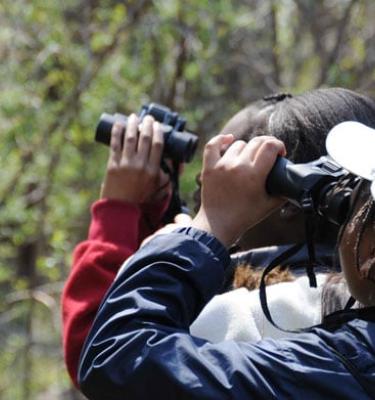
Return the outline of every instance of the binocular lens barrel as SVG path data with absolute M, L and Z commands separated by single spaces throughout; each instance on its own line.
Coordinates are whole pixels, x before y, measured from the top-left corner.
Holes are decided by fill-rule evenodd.
M 165 136 L 165 155 L 170 158 L 180 160 L 180 162 L 184 162 L 187 163 L 191 161 L 197 149 L 198 143 L 198 137 L 191 133 L 186 131 L 182 132 L 174 130 L 170 132 L 166 132 Z
M 310 196 L 315 210 L 322 216 L 334 223 L 340 225 L 344 222 L 349 211 L 349 202 L 352 190 L 349 186 L 338 191 L 334 190 L 339 179 L 347 175 L 348 172 L 325 157 L 310 163 L 302 164 L 295 164 L 282 157 L 278 157 L 267 178 L 266 185 L 266 190 L 270 195 L 281 196 L 287 199 L 294 204 L 302 208 L 306 194 Z
M 95 140 L 106 145 L 110 145 L 111 135 L 111 131 L 114 124 L 118 119 L 116 119 L 114 115 L 106 114 L 108 113 L 103 113 L 101 116 L 98 124 L 96 130 Z M 125 125 L 126 127 L 126 122 Z

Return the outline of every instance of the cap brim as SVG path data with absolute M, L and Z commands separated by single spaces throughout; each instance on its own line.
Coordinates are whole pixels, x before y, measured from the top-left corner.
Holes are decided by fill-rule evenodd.
M 375 181 L 375 130 L 368 127 L 360 123 L 352 121 L 348 121 L 336 125 L 329 133 L 326 139 L 326 148 L 329 155 L 334 161 L 347 170 L 352 173 L 370 181 Z M 371 187 L 371 193 L 375 199 L 374 182 Z

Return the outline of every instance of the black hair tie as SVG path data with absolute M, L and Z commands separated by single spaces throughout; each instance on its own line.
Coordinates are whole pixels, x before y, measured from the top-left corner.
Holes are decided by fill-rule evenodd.
M 292 94 L 288 93 L 275 93 L 277 94 L 272 94 L 264 96 L 263 99 L 265 101 L 272 101 L 277 102 L 282 101 L 287 98 L 291 98 L 293 97 Z

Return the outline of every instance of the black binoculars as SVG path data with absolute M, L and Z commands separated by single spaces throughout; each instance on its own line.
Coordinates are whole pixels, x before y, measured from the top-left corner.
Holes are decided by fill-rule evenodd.
M 142 106 L 139 116 L 141 121 L 147 115 L 153 116 L 155 120 L 162 124 L 164 135 L 164 147 L 163 158 L 168 158 L 179 163 L 191 162 L 197 148 L 198 142 L 198 136 L 193 133 L 184 130 L 186 122 L 187 121 L 176 112 L 171 111 L 168 107 L 155 103 Z M 100 118 L 96 131 L 95 140 L 104 144 L 109 145 L 110 143 L 112 126 L 117 121 L 121 122 L 126 126 L 128 116 L 118 113 L 111 115 L 112 114 L 103 113 Z
M 340 225 L 345 222 L 350 208 L 350 200 L 354 184 L 357 180 L 349 180 L 350 184 L 339 188 L 341 189 L 336 191 L 338 180 L 344 180 L 350 173 L 329 158 L 324 156 L 310 163 L 302 164 L 295 164 L 282 157 L 278 158 L 269 175 L 266 182 L 266 189 L 269 194 L 274 195 L 283 196 L 296 205 L 301 208 L 308 206 L 315 212 L 322 216 L 331 222 Z

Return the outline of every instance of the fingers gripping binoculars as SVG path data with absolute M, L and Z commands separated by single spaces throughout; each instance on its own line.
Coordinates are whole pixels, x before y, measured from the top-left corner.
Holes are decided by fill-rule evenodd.
M 154 119 L 162 124 L 164 135 L 164 147 L 163 158 L 168 158 L 179 163 L 185 163 L 191 161 L 196 151 L 198 143 L 198 136 L 191 132 L 185 131 L 186 120 L 177 113 L 165 106 L 155 103 L 142 106 L 139 116 L 141 122 L 146 115 L 151 115 Z M 126 126 L 128 116 L 118 113 L 111 115 L 112 114 L 103 113 L 100 118 L 99 122 L 97 126 L 95 140 L 109 146 L 111 137 L 111 131 L 114 123 L 118 121 L 123 123 Z

